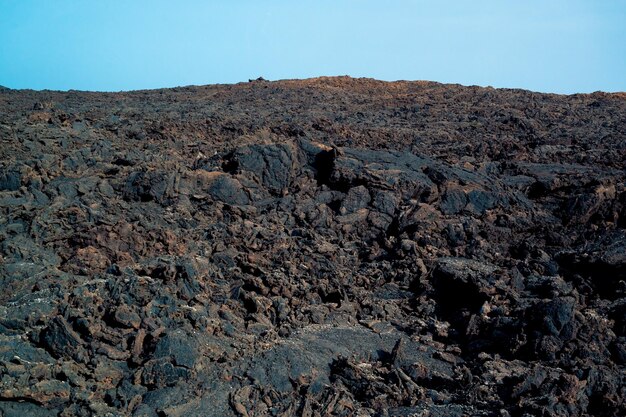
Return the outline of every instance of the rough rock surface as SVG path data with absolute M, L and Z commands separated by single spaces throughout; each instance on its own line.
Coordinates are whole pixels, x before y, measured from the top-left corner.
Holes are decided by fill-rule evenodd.
M 556 95 L 420 82 L 389 83 L 344 77 L 115 93 L 0 91 L 0 416 L 145 416 L 626 416 L 626 98 L 625 94 Z

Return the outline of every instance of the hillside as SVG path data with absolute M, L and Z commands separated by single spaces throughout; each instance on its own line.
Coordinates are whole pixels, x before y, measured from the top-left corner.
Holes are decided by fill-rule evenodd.
M 0 416 L 414 416 L 626 416 L 626 94 L 597 93 L 568 96 L 424 82 L 393 82 L 337 77 L 112 93 L 0 90 L 0 352 Z

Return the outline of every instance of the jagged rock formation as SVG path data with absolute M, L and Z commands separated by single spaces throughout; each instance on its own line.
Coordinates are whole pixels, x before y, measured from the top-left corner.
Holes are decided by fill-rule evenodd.
M 566 96 L 420 82 L 389 83 L 345 78 L 324 78 L 120 93 L 0 91 L 0 416 L 69 416 L 112 415 L 145 416 L 531 416 L 626 415 L 626 95 L 601 93 Z

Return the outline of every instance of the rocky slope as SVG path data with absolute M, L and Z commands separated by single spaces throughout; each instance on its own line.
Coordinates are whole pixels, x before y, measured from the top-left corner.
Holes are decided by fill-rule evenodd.
M 607 416 L 626 415 L 626 94 L 600 94 L 564 96 L 422 82 L 383 82 L 342 77 L 115 93 L 0 91 L 0 416 L 33 416 Z

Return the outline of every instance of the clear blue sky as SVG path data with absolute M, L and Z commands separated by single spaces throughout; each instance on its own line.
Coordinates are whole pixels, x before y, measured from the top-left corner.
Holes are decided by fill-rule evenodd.
M 65 0 L 0 0 L 0 84 L 11 88 L 100 90 L 110 91 L 246 81 L 261 76 L 267 79 L 304 78 L 325 75 L 344 75 L 392 80 L 428 80 L 469 85 L 524 88 L 539 91 L 564 93 L 626 90 L 626 0 L 431 0 L 427 1 L 335 0 L 225 0 L 221 1 Z

